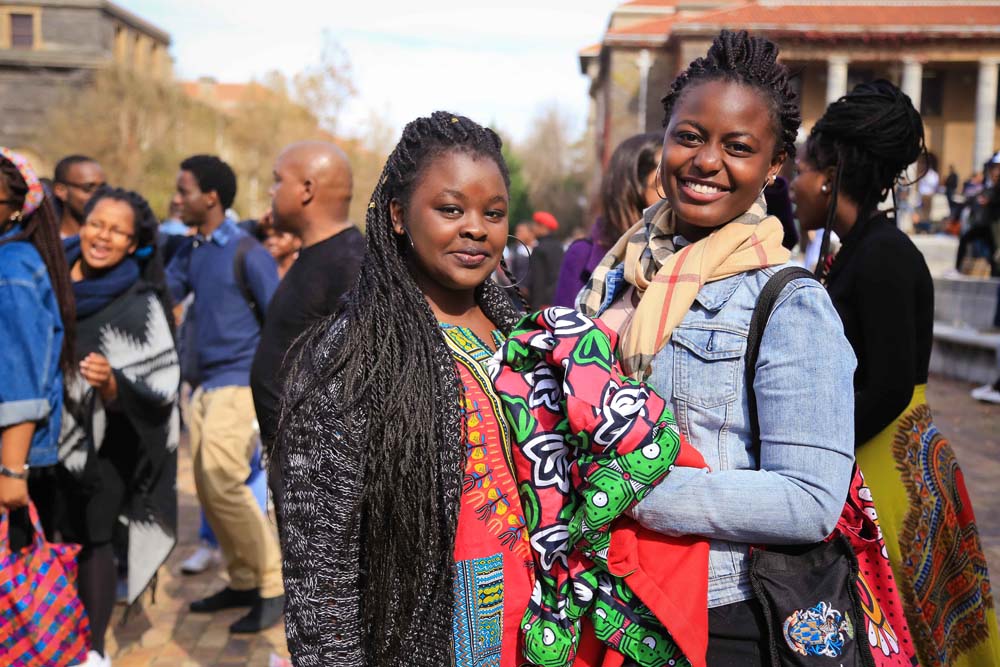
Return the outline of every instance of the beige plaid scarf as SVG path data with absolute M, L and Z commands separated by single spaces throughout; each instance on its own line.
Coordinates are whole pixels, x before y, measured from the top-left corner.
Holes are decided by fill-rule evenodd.
M 599 264 L 578 299 L 581 312 L 593 318 L 606 297 L 606 279 L 612 268 L 624 263 L 625 280 L 635 287 L 640 299 L 634 315 L 620 334 L 619 350 L 623 367 L 633 377 L 643 380 L 655 355 L 668 341 L 673 330 L 683 319 L 703 285 L 744 272 L 787 262 L 791 254 L 782 245 L 783 229 L 779 219 L 766 215 L 765 201 L 761 195 L 746 212 L 699 241 L 679 250 L 674 246 L 675 217 L 668 203 L 663 200 L 646 211 L 642 220 L 626 232 Z

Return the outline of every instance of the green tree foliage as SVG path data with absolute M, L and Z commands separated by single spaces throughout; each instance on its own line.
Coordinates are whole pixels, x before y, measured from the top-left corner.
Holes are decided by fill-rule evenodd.
M 593 166 L 582 139 L 574 139 L 567 115 L 558 106 L 550 106 L 540 109 L 526 138 L 513 146 L 512 152 L 519 161 L 528 193 L 528 199 L 535 210 L 545 210 L 555 215 L 560 224 L 559 236 L 568 236 L 575 230 L 590 224 L 587 208 L 587 191 Z
M 74 152 L 90 155 L 101 161 L 111 183 L 142 192 L 161 215 L 166 213 L 181 159 L 196 153 L 217 154 L 232 165 L 238 176 L 238 191 L 235 209 L 244 217 L 258 217 L 268 205 L 274 160 L 284 146 L 299 140 L 317 139 L 333 141 L 346 149 L 355 169 L 355 200 L 367 202 L 392 142 L 386 145 L 384 129 L 368 133 L 360 140 L 336 138 L 333 132 L 344 104 L 353 93 L 349 64 L 345 55 L 327 33 L 320 62 L 289 78 L 274 72 L 246 85 L 238 101 L 216 99 L 211 92 L 212 81 L 204 84 L 209 92 L 202 96 L 196 84 L 186 89 L 177 81 L 150 78 L 135 71 L 111 67 L 96 73 L 89 87 L 67 91 L 65 99 L 50 110 L 43 130 L 32 143 L 45 164 L 53 165 L 60 157 Z
M 503 154 L 510 176 L 510 203 L 508 213 L 509 224 L 512 231 L 514 225 L 521 221 L 530 219 L 533 212 L 531 201 L 521 162 L 518 156 L 510 150 L 509 144 L 505 141 Z
M 50 165 L 68 153 L 81 153 L 98 157 L 113 183 L 141 191 L 158 210 L 164 210 L 175 181 L 177 165 L 195 145 L 204 151 L 215 149 L 224 131 L 224 123 L 217 112 L 187 96 L 175 83 L 150 79 L 122 69 L 109 69 L 97 73 L 91 86 L 80 92 L 66 93 L 65 102 L 54 106 L 48 115 L 44 130 L 32 144 Z

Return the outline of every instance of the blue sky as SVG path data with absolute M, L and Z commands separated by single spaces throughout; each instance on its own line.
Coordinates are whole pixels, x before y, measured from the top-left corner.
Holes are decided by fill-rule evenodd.
M 349 134 L 374 112 L 398 128 L 411 118 L 445 107 L 523 138 L 533 116 L 544 106 L 556 103 L 582 130 L 588 108 L 587 81 L 579 71 L 577 51 L 599 40 L 617 0 L 511 0 L 501 3 L 433 0 L 402 2 L 383 0 L 282 0 L 118 0 L 121 5 L 171 33 L 176 74 L 185 79 L 209 75 L 226 82 L 241 82 L 275 69 L 291 74 L 318 59 L 324 30 L 328 30 L 348 54 L 358 94 L 346 110 L 342 130 Z

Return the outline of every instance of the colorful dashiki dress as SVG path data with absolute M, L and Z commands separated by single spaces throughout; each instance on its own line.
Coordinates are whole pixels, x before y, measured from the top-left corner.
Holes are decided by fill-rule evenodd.
M 936 428 L 926 398 L 926 385 L 917 386 L 909 405 L 895 422 L 856 450 L 857 461 L 872 494 L 918 658 L 924 667 L 939 667 L 1000 665 L 1000 640 L 986 561 L 962 473 L 950 444 Z
M 441 329 L 455 360 L 462 387 L 466 464 L 455 546 L 456 567 L 454 625 L 455 667 L 516 667 L 523 662 L 520 632 L 520 623 L 534 587 L 534 565 L 523 512 L 514 475 L 509 431 L 485 366 L 494 352 L 469 329 L 442 323 Z M 493 331 L 493 345 L 503 344 L 502 333 Z

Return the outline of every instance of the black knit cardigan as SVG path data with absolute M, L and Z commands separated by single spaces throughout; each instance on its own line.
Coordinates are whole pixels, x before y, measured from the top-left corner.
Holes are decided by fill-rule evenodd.
M 311 393 L 297 409 L 287 412 L 287 406 L 295 405 L 332 359 L 346 323 L 341 318 L 330 324 L 320 343 L 302 350 L 295 368 L 287 380 L 282 429 L 275 449 L 283 475 L 281 532 L 286 596 L 285 619 L 288 646 L 295 667 L 396 667 L 369 662 L 362 605 L 380 603 L 362 598 L 364 543 L 359 505 L 363 480 L 360 462 L 365 414 L 353 414 L 350 428 L 335 412 L 342 389 L 340 378 L 335 376 L 323 389 Z M 454 372 L 455 363 L 442 337 L 436 356 L 447 385 L 439 388 L 436 415 L 444 441 L 455 445 L 441 450 L 454 453 L 443 462 L 453 486 L 445 512 L 447 525 L 457 525 L 464 462 L 461 445 L 462 428 L 458 380 Z M 406 635 L 404 656 L 397 664 L 412 667 L 441 667 L 453 664 L 452 606 L 429 605 L 418 611 Z M 501 331 L 510 332 L 520 316 L 505 291 L 490 280 L 479 289 L 476 297 L 482 310 Z M 421 567 L 437 567 L 437 559 L 414 553 Z

